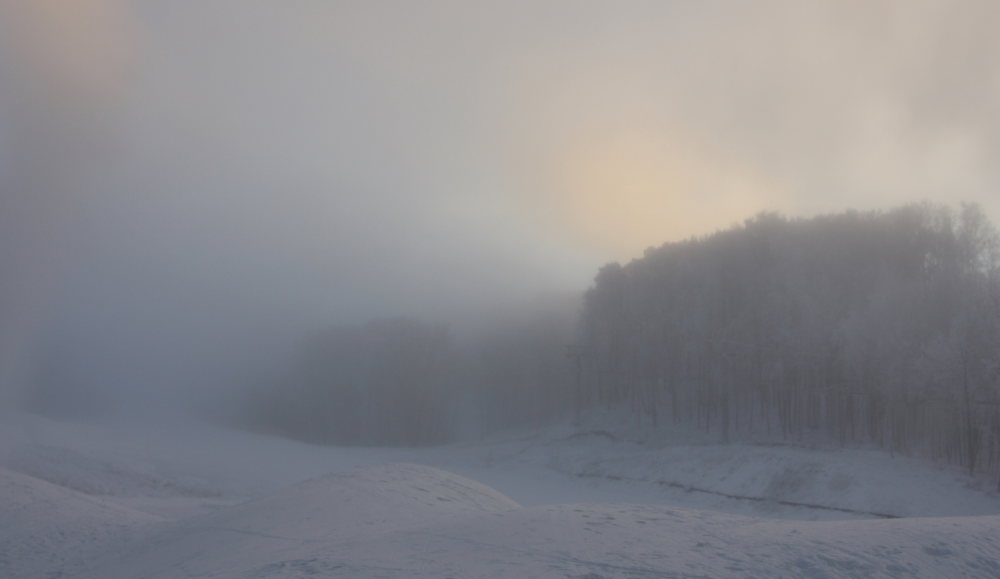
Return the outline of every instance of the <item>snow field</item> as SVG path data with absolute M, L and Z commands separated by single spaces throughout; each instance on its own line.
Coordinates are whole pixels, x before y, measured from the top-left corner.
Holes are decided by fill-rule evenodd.
M 632 434 L 580 430 L 570 424 L 478 442 L 423 449 L 328 448 L 200 425 L 185 430 L 86 426 L 29 417 L 16 428 L 8 421 L 0 429 L 0 577 L 13 579 L 54 577 L 162 579 L 200 577 L 255 579 L 321 577 L 571 577 L 593 579 L 619 577 L 999 577 L 1000 573 L 1000 501 L 956 470 L 874 451 L 842 451 L 759 445 L 718 445 L 695 439 L 638 443 Z M 781 501 L 814 504 L 825 508 L 788 505 Z M 879 519 L 873 512 L 909 518 Z
M 715 512 L 629 504 L 572 504 L 523 508 L 489 488 L 459 476 L 428 467 L 396 464 L 359 469 L 310 481 L 267 497 L 189 521 L 147 539 L 127 556 L 84 576 L 162 579 L 178 577 L 256 578 L 281 577 L 589 577 L 996 577 L 1000 572 L 1000 517 L 804 522 L 742 517 Z

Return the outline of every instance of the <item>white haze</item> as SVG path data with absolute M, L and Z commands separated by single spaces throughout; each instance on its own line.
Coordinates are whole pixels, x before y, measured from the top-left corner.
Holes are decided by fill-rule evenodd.
M 0 577 L 335 577 L 875 576 L 1000 577 L 1000 234 L 988 221 L 1000 222 L 1000 2 L 977 0 L 0 0 Z
M 150 0 L 2 1 L 0 5 L 0 188 L 0 280 L 0 381 L 7 400 L 37 384 L 56 385 L 69 406 L 107 407 L 131 398 L 146 404 L 188 400 L 228 383 L 245 384 L 305 330 L 397 313 L 466 328 L 485 327 L 545 294 L 580 293 L 603 262 L 637 256 L 644 247 L 726 226 L 766 208 L 800 216 L 851 207 L 882 207 L 920 198 L 977 201 L 997 216 L 1000 81 L 995 4 L 985 1 L 688 3 L 672 2 L 354 2 L 234 0 L 159 2 Z

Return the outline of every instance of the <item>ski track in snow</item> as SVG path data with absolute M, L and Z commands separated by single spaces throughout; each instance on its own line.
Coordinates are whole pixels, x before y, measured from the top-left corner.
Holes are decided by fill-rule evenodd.
M 0 426 L 0 577 L 104 579 L 110 577 L 161 579 L 208 577 L 242 579 L 328 577 L 548 577 L 587 579 L 666 577 L 1000 577 L 1000 497 L 980 490 L 958 471 L 875 451 L 846 451 L 740 445 L 630 443 L 611 433 L 581 433 L 565 425 L 538 432 L 429 449 L 327 448 L 194 424 L 182 433 L 128 427 L 101 428 L 23 416 Z M 874 519 L 874 513 L 902 518 Z

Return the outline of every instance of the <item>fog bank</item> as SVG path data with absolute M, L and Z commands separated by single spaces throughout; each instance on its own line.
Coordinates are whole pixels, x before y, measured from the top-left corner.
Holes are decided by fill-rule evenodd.
M 582 292 L 602 263 L 639 256 L 646 247 L 718 229 L 767 208 L 798 217 L 847 208 L 889 207 L 914 199 L 978 201 L 995 220 L 998 213 L 1000 121 L 999 41 L 991 29 L 1000 9 L 989 1 L 765 2 L 751 4 L 656 2 L 352 2 L 236 0 L 157 2 L 150 0 L 0 0 L 0 246 L 0 389 L 8 399 L 27 389 L 48 389 L 68 406 L 105 408 L 130 397 L 147 406 L 195 399 L 222 383 L 243 384 L 309 329 L 398 314 L 450 325 L 462 331 L 488 327 L 545 294 Z

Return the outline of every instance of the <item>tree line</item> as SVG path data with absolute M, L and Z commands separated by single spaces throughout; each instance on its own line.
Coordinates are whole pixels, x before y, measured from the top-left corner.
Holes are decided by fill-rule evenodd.
M 267 385 L 256 397 L 251 425 L 294 438 L 325 444 L 380 445 L 424 445 L 477 436 L 506 427 L 536 426 L 555 419 L 572 410 L 569 400 L 574 388 L 564 350 L 575 328 L 576 301 L 559 299 L 510 317 L 457 340 L 447 326 L 404 317 L 371 320 L 364 324 L 335 325 L 305 337 L 297 349 L 296 358 L 276 383 Z
M 628 405 L 639 420 L 685 422 L 718 433 L 723 440 L 762 433 L 793 440 L 817 436 L 843 443 L 873 442 L 892 451 L 929 454 L 977 470 L 1000 470 L 1000 286 L 997 231 L 977 205 L 964 205 L 958 210 L 923 202 L 886 212 L 853 212 L 794 221 L 767 212 L 713 235 L 661 246 L 626 265 L 612 264 L 602 267 L 584 301 L 574 359 L 580 373 L 578 400 L 581 407 Z
M 596 407 L 629 408 L 638 422 L 683 424 L 717 434 L 722 441 L 761 438 L 796 441 L 817 439 L 848 444 L 876 444 L 891 451 L 943 458 L 975 472 L 1000 470 L 1000 235 L 977 205 L 950 207 L 922 202 L 883 212 L 850 212 L 800 220 L 764 212 L 724 231 L 648 249 L 641 259 L 602 266 L 580 304 L 562 300 L 457 341 L 445 326 L 399 318 L 332 327 L 304 339 L 295 362 L 279 383 L 258 398 L 257 423 L 291 436 L 323 444 L 432 444 L 512 426 L 537 425 Z

